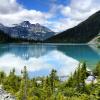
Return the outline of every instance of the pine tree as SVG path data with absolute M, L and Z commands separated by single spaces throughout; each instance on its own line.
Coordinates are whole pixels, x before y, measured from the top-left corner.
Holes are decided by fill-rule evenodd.
M 82 63 L 81 67 L 81 71 L 80 76 L 81 80 L 80 81 L 82 85 L 82 92 L 85 92 L 85 81 L 87 72 L 86 67 L 86 63 L 84 63 L 86 62 Z
M 0 73 L 0 84 L 4 84 L 3 83 L 6 77 L 6 75 L 2 70 Z
M 94 72 L 95 75 L 99 77 L 97 78 L 100 78 L 100 62 L 97 63 L 99 64 L 97 64 L 95 69 Z
M 22 71 L 24 84 L 24 93 L 23 100 L 27 100 L 27 90 L 28 86 L 27 88 L 28 77 L 28 73 L 26 67 L 27 66 L 24 66 L 24 70 Z
M 57 71 L 53 69 L 51 72 L 50 77 L 50 84 L 52 92 L 53 93 L 55 89 L 56 81 L 58 80 Z

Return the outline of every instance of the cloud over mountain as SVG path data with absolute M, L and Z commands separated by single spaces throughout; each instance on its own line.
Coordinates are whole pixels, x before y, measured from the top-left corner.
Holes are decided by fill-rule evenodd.
M 36 23 L 45 24 L 48 18 L 50 18 L 51 15 L 50 14 L 39 11 L 33 10 L 35 9 L 31 10 L 25 9 L 24 7 L 16 2 L 16 0 L 1 0 L 0 3 L 0 22 L 6 25 L 10 25 L 19 23 L 25 20 L 27 20 L 33 23 Z
M 32 23 L 39 23 L 46 26 L 51 28 L 52 30 L 57 31 L 59 32 L 74 26 L 81 22 L 94 13 L 100 9 L 100 5 L 99 7 L 100 1 L 98 0 L 70 0 L 69 4 L 67 4 L 67 1 L 69 0 L 66 0 L 66 5 L 65 5 L 61 3 L 60 4 L 56 3 L 60 0 L 48 0 L 48 4 L 52 4 L 51 5 L 49 10 L 45 12 L 40 10 L 32 9 L 28 9 L 23 5 L 18 3 L 17 0 L 1 0 L 0 3 L 0 22 L 6 25 L 10 25 L 19 23 L 25 20 L 27 20 L 31 22 Z M 43 9 L 47 9 L 45 7 L 45 5 Z M 43 2 L 42 0 L 41 2 Z

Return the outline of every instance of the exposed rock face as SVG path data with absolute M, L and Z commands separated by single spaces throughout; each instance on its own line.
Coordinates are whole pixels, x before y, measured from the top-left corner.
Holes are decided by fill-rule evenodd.
M 88 44 L 100 44 L 98 40 L 100 37 L 100 36 L 98 36 L 96 37 L 89 42 Z
M 55 32 L 52 31 L 44 26 L 40 25 L 39 23 L 35 24 L 32 24 L 28 21 L 23 21 L 22 23 L 14 25 L 13 27 L 9 27 L 5 26 L 2 24 L 0 24 L 0 30 L 4 31 L 5 33 L 14 38 L 19 38 L 31 40 L 42 41 L 53 36 L 54 34 L 55 36 Z
M 1 87 L 0 85 L 0 100 L 16 100 L 16 98 L 9 93 L 8 94 L 5 90 L 4 91 Z

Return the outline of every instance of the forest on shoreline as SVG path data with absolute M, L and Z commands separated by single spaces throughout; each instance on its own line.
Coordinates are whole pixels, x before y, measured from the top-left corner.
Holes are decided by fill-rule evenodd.
M 100 63 L 99 61 L 94 70 L 92 70 L 92 74 L 91 75 L 91 71 L 87 71 L 87 66 L 85 62 L 82 63 L 81 62 L 77 68 L 74 73 L 70 74 L 69 78 L 64 81 L 61 81 L 58 75 L 57 76 L 57 71 L 54 69 L 52 69 L 51 73 L 46 77 L 39 77 L 30 79 L 28 75 L 27 67 L 23 67 L 25 68 L 21 71 L 21 76 L 18 76 L 14 73 L 16 72 L 15 69 L 12 69 L 9 74 L 10 75 L 6 75 L 6 73 L 2 71 L 0 71 L 0 83 L 3 87 L 2 88 L 16 97 L 16 100 L 99 100 L 100 98 Z M 92 77 L 93 78 L 89 84 L 86 81 L 86 80 L 88 77 Z M 97 80 L 98 81 L 94 82 L 94 77 L 96 81 Z

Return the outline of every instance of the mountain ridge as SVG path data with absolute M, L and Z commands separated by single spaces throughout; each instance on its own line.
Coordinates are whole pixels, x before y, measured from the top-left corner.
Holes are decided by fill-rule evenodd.
M 2 24 L 0 24 L 0 30 L 1 30 L 0 34 L 4 34 L 0 36 L 2 37 L 8 35 L 7 36 L 9 39 L 8 40 L 4 37 L 5 41 L 7 40 L 7 41 L 9 40 L 9 42 L 11 38 L 11 41 L 16 41 L 14 42 L 18 41 L 23 42 L 43 43 L 88 43 L 96 37 L 100 32 L 100 11 L 99 11 L 97 12 L 89 17 L 89 18 L 82 22 L 76 26 L 65 31 L 58 34 L 57 34 L 44 26 L 42 26 L 38 23 L 34 24 L 32 24 L 28 21 L 24 21 L 19 24 L 15 24 L 13 27 L 9 27 L 5 26 Z
M 0 24 L 0 30 L 4 31 L 4 32 L 13 38 L 17 38 L 31 40 L 38 41 L 42 41 L 48 38 L 53 36 L 53 35 L 56 33 L 52 31 L 44 26 L 40 25 L 39 23 L 35 24 L 32 24 L 28 21 L 24 21 L 19 24 L 15 24 L 14 26 L 10 27 L 5 26 L 2 24 Z
M 89 18 L 82 22 L 76 26 L 65 31 L 59 34 L 54 36 L 54 37 L 48 39 L 44 42 L 50 43 L 48 42 L 53 43 L 87 43 L 93 39 L 93 38 L 99 34 L 100 30 L 100 11 L 97 12 L 89 17 Z

